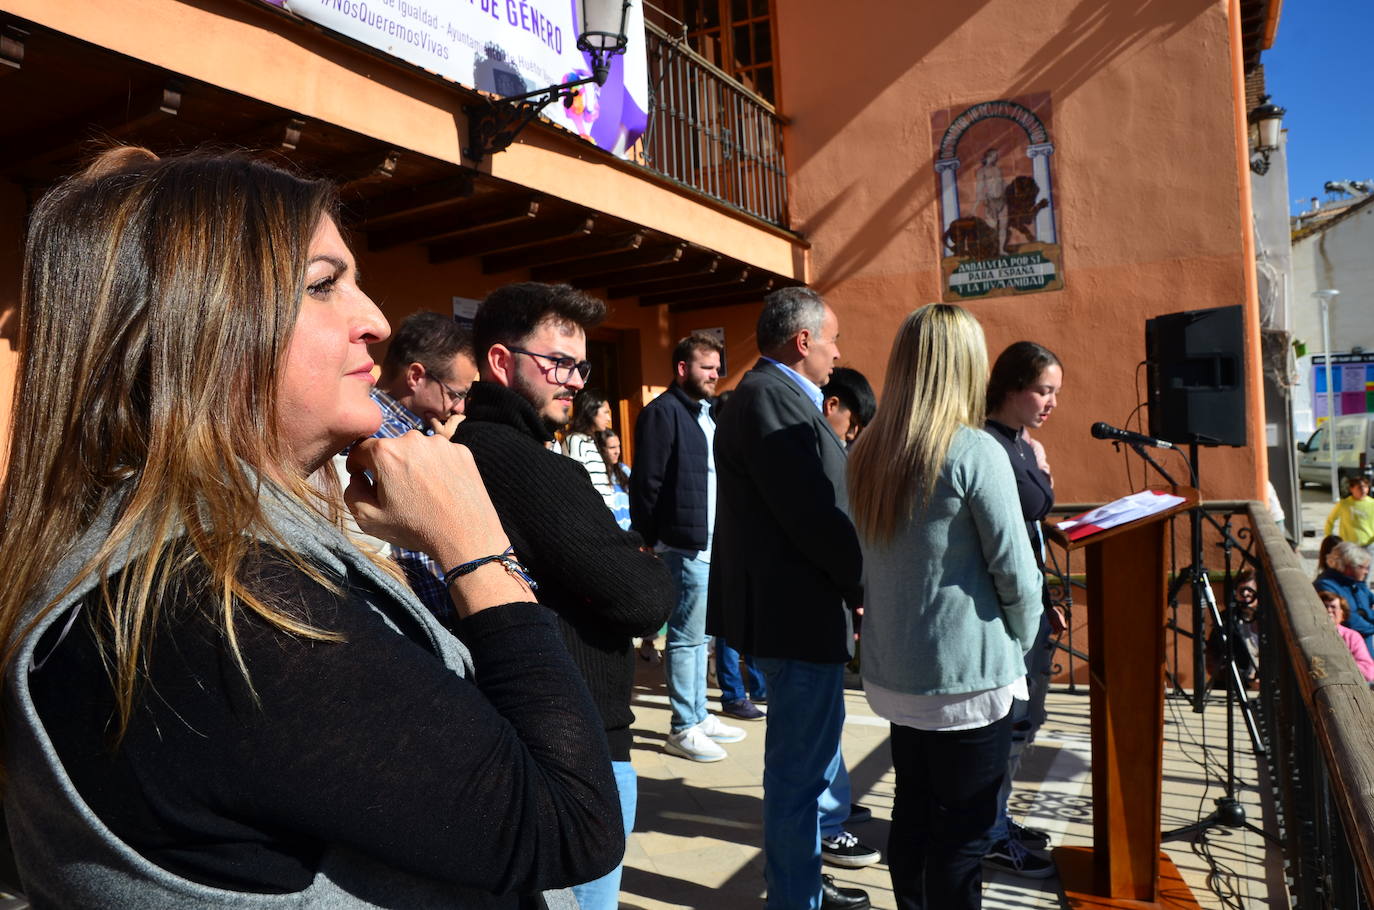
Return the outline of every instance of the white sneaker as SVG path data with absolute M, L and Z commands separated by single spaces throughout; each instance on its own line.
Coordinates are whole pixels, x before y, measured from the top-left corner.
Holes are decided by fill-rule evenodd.
M 678 733 L 670 734 L 664 744 L 664 751 L 694 761 L 706 763 L 724 760 L 728 753 L 702 731 L 701 725 L 687 728 Z
M 719 743 L 734 743 L 744 740 L 748 734 L 744 729 L 728 725 L 723 722 L 715 715 L 707 713 L 706 719 L 696 726 L 707 736 Z

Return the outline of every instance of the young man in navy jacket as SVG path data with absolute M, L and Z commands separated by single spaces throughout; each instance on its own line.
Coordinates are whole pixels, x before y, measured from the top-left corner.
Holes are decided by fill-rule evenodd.
M 715 425 L 711 399 L 720 373 L 724 345 L 712 335 L 696 332 L 679 341 L 673 353 L 674 383 L 640 413 L 635 430 L 635 468 L 631 475 L 630 498 L 632 528 L 662 557 L 674 579 L 677 597 L 668 624 L 665 652 L 665 672 L 672 719 L 665 751 L 694 761 L 713 762 L 727 757 L 719 743 L 737 742 L 746 736 L 742 729 L 726 725 L 706 710 L 706 600 L 716 496 L 713 445 Z

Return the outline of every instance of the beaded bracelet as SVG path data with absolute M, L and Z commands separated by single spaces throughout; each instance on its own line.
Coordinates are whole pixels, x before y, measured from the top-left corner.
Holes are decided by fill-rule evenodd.
M 513 547 L 509 547 L 503 553 L 478 558 L 456 566 L 444 574 L 443 579 L 445 587 L 449 587 L 458 579 L 489 563 L 499 563 L 510 574 L 524 581 L 532 591 L 537 591 L 538 586 L 527 569 L 513 557 Z

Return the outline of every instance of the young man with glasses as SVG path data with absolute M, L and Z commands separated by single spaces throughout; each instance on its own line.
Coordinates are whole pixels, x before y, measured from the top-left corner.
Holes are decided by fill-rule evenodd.
M 635 661 L 631 638 L 653 634 L 665 621 L 672 604 L 672 582 L 665 567 L 653 554 L 642 550 L 642 538 L 619 527 L 580 463 L 546 448 L 556 430 L 567 422 L 573 398 L 591 374 L 586 357 L 586 332 L 605 319 L 605 303 L 567 286 L 528 282 L 502 287 L 489 295 L 476 313 L 474 329 L 480 379 L 469 391 L 466 419 L 453 438 L 469 448 L 516 554 L 538 583 L 537 599 L 558 615 L 563 638 L 602 716 L 621 800 L 626 835 L 632 829 L 638 788 L 630 758 L 632 713 L 630 707 Z M 621 866 L 603 877 L 573 889 L 583 910 L 616 910 Z
M 376 437 L 393 439 L 415 429 L 428 435 L 437 431 L 452 436 L 454 421 L 462 419 L 468 389 L 478 376 L 471 336 L 452 317 L 422 310 L 403 319 L 392 337 L 384 357 L 378 382 L 370 394 L 384 416 Z M 393 547 L 390 552 L 405 572 L 409 584 L 424 604 L 446 625 L 456 620 L 441 569 L 427 554 Z M 346 471 L 340 475 L 345 485 L 348 481 Z

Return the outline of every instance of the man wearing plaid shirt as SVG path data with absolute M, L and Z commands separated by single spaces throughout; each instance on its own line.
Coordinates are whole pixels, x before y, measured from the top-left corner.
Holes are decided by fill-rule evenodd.
M 383 362 L 380 378 L 371 395 L 384 417 L 375 437 L 388 438 L 401 436 L 413 429 L 429 435 L 438 431 L 450 436 L 464 410 L 467 391 L 478 375 L 470 334 L 451 318 L 438 313 L 421 311 L 403 320 L 392 338 Z M 420 600 L 444 623 L 450 626 L 456 617 L 447 590 L 442 581 L 444 569 L 425 553 L 393 547 L 391 552 Z

